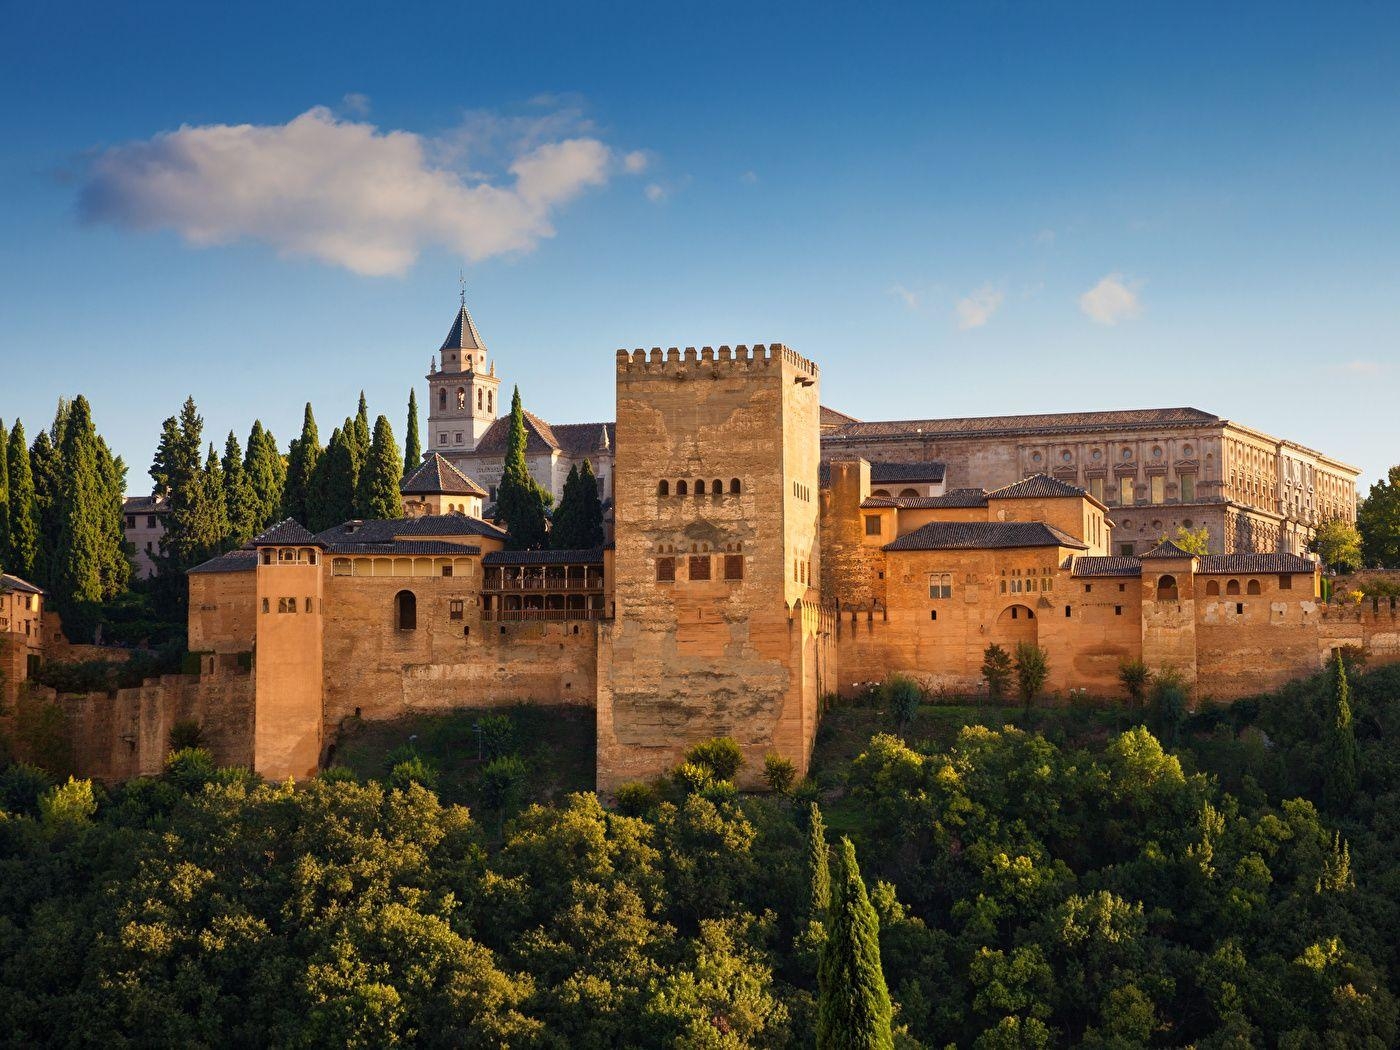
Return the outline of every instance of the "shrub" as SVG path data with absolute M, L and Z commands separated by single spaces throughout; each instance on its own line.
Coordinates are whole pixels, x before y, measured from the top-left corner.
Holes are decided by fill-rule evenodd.
M 657 803 L 657 794 L 651 785 L 635 781 L 625 783 L 619 786 L 615 794 L 615 809 L 624 816 L 640 817 L 650 811 Z
M 1151 671 L 1141 659 L 1123 660 L 1119 666 L 1119 679 L 1134 707 L 1140 707 L 1145 697 L 1151 680 Z
M 166 759 L 164 776 L 167 780 L 185 793 L 195 793 L 201 791 L 206 784 L 212 782 L 216 778 L 217 770 L 211 751 L 201 748 L 185 748 L 171 753 Z
M 712 783 L 714 779 L 713 771 L 708 767 L 695 762 L 686 761 L 679 764 L 673 771 L 671 777 L 673 783 L 685 794 L 697 794 Z
M 821 803 L 821 792 L 819 784 L 812 777 L 807 777 L 798 783 L 793 792 L 793 798 L 800 808 L 809 806 L 814 803 Z
M 716 780 L 732 780 L 744 763 L 742 750 L 736 741 L 729 737 L 718 737 L 694 745 L 686 754 L 686 762 L 706 767 Z
M 1170 747 L 1176 746 L 1180 729 L 1187 717 L 1189 693 L 1183 674 L 1177 669 L 1168 667 L 1157 672 L 1151 689 L 1150 702 L 1155 734 Z
M 983 678 L 987 683 L 989 700 L 999 700 L 1005 696 L 1010 685 L 1012 670 L 1012 659 L 1003 647 L 994 643 L 985 648 L 982 669 Z
M 97 804 L 91 780 L 79 780 L 70 776 L 65 784 L 52 787 L 39 798 L 38 804 L 41 818 L 47 826 L 75 826 L 87 823 L 97 810 Z
M 896 674 L 888 677 L 881 686 L 883 704 L 896 726 L 899 733 L 903 734 L 915 717 L 924 696 L 923 688 L 910 676 L 903 674 Z
M 738 790 L 731 781 L 717 781 L 711 783 L 700 792 L 701 797 L 708 801 L 716 804 L 735 801 L 738 797 Z
M 358 783 L 358 778 L 354 771 L 348 767 L 340 765 L 332 765 L 318 773 L 317 779 L 329 783 Z
M 514 721 L 507 715 L 500 714 L 483 717 L 476 723 L 476 729 L 479 734 L 482 755 L 485 760 L 490 761 L 514 752 L 516 747 Z
M 204 742 L 201 728 L 198 722 L 191 720 L 179 720 L 173 724 L 168 736 L 168 748 L 171 753 L 191 748 L 200 748 Z
M 413 784 L 418 784 L 429 790 L 436 790 L 439 775 L 434 767 L 415 753 L 410 757 L 398 762 L 392 766 L 388 779 L 391 786 L 400 790 L 406 790 Z
M 507 755 L 496 758 L 482 768 L 480 786 L 483 803 L 490 809 L 502 812 L 515 806 L 520 801 L 528 775 L 528 770 L 524 761 L 517 755 Z
M 1022 642 L 1017 645 L 1015 653 L 1015 670 L 1018 692 L 1025 707 L 1029 709 L 1043 688 L 1049 674 L 1048 655 L 1046 650 L 1033 643 Z
M 11 765 L 0 772 L 0 810 L 11 814 L 37 816 L 39 811 L 39 799 L 53 784 L 53 779 L 45 770 L 33 765 L 20 763 Z
M 763 777 L 770 790 L 780 795 L 787 795 L 791 789 L 796 775 L 796 766 L 792 761 L 775 752 L 771 752 L 765 755 Z

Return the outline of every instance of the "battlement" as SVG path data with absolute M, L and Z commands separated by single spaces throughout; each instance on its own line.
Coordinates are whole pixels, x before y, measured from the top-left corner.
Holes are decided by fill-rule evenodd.
M 735 371 L 751 371 L 770 368 L 784 362 L 814 379 L 819 376 L 819 368 L 814 362 L 798 354 L 783 343 L 757 344 L 751 347 L 745 345 L 713 347 L 687 347 L 682 350 L 676 347 L 627 350 L 617 350 L 617 367 L 619 372 L 670 373 L 683 373 L 689 369 L 709 369 L 717 373 L 722 370 Z

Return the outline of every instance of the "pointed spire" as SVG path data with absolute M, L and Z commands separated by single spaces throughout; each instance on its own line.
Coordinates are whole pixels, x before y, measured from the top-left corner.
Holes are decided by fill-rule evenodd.
M 463 302 L 440 351 L 459 350 L 484 351 L 486 348 L 464 302 Z

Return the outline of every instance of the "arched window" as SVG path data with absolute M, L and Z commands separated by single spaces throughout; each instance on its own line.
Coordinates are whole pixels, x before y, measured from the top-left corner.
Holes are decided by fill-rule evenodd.
M 730 488 L 729 490 L 731 494 L 740 494 L 741 490 L 741 484 L 739 478 L 732 478 L 730 481 Z
M 677 481 L 676 494 L 682 496 L 689 494 L 688 493 L 687 481 L 684 480 Z
M 668 481 L 663 479 L 658 483 L 658 496 L 669 496 L 669 485 Z
M 871 491 L 871 496 L 889 497 L 890 495 L 889 491 L 885 489 L 876 489 Z
M 457 409 L 461 410 L 465 408 L 466 404 L 466 393 L 464 388 L 459 387 L 456 393 Z
M 413 592 L 405 590 L 398 593 L 395 598 L 396 627 L 400 630 L 408 631 L 417 630 L 416 596 Z
M 1206 596 L 1219 596 L 1220 592 L 1219 582 L 1215 580 L 1209 580 L 1206 586 Z
M 481 410 L 483 406 L 483 391 L 478 388 L 477 395 L 477 409 Z
M 491 391 L 487 391 L 487 399 L 486 403 L 487 411 L 489 412 L 493 411 L 493 394 Z
M 717 495 L 723 493 L 723 485 L 721 479 L 714 479 L 711 490 L 712 493 Z
M 899 492 L 900 497 L 917 497 L 919 493 L 916 489 L 910 488 L 905 488 Z
M 695 495 L 704 495 L 706 490 L 705 488 L 706 482 L 702 479 L 696 481 L 695 490 Z
M 1250 595 L 1257 595 L 1261 594 L 1261 587 L 1260 582 L 1256 579 L 1252 579 L 1248 581 L 1246 592 Z
M 1178 597 L 1178 589 L 1176 579 L 1171 575 L 1164 575 L 1159 578 L 1157 585 L 1157 601 L 1175 601 Z
M 441 388 L 439 391 L 439 408 L 445 410 L 447 407 L 447 400 L 448 396 L 446 388 Z
M 1240 586 L 1239 581 L 1235 579 L 1228 580 L 1226 587 L 1226 595 L 1236 595 L 1240 594 Z

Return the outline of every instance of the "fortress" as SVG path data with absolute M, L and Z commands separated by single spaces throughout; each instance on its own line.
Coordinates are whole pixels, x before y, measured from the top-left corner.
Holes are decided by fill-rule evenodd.
M 528 417 L 530 469 L 556 494 L 570 465 L 590 459 L 610 518 L 611 542 L 594 550 L 511 551 L 491 512 L 505 444 L 496 370 L 464 303 L 428 374 L 430 447 L 421 467 L 403 480 L 405 518 L 348 522 L 316 535 L 290 519 L 189 574 L 189 638 L 201 671 L 99 699 L 65 698 L 91 773 L 111 778 L 158 770 L 170 724 L 195 718 L 222 762 L 248 764 L 270 777 L 307 777 L 331 762 L 343 723 L 516 700 L 596 709 L 598 789 L 664 774 L 696 741 L 727 734 L 743 746 L 751 781 L 772 752 L 806 770 L 824 697 L 854 693 L 892 673 L 909 673 L 929 687 L 977 693 L 986 646 L 1034 642 L 1048 651 L 1050 692 L 1119 696 L 1118 665 L 1129 658 L 1181 672 L 1201 696 L 1232 699 L 1317 670 L 1336 646 L 1360 645 L 1381 659 L 1400 657 L 1400 620 L 1393 608 L 1324 605 L 1317 562 L 1303 554 L 1313 526 L 1330 515 L 1354 516 L 1356 470 L 1317 452 L 1193 409 L 867 424 L 821 406 L 819 367 L 784 345 L 618 351 L 616 421 L 563 427 Z M 1197 556 L 1161 539 L 1179 525 L 1207 527 L 1213 553 Z

